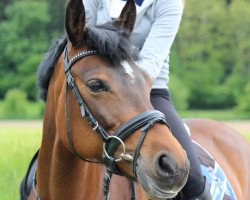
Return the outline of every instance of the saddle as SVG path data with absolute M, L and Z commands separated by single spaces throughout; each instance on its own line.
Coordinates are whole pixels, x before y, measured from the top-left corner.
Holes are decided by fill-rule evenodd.
M 203 174 L 206 178 L 207 181 L 210 186 L 210 190 L 213 200 L 237 200 L 235 193 L 231 185 L 223 171 L 223 170 L 213 157 L 202 147 L 197 143 L 193 140 L 193 146 L 196 152 L 201 165 L 200 164 L 201 168 Z
M 29 196 L 32 189 L 33 183 L 33 178 L 35 177 L 35 173 L 37 166 L 37 161 L 39 150 L 38 150 L 33 157 L 30 163 L 27 171 L 22 181 L 21 180 L 20 189 L 20 200 L 27 200 Z

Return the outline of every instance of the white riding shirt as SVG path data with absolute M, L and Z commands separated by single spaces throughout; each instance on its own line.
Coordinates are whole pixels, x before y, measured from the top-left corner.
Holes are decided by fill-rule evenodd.
M 162 88 L 166 88 L 169 80 L 169 56 L 171 47 L 179 27 L 183 10 L 183 4 L 182 0 L 144 0 L 141 6 L 136 4 L 137 13 L 135 25 L 131 37 L 132 44 L 140 50 L 141 61 L 137 63 L 142 69 L 146 70 L 153 80 L 152 88 L 157 89 Z M 123 0 L 82 0 L 84 4 L 88 26 L 98 25 L 113 21 L 113 19 L 118 18 L 126 2 Z

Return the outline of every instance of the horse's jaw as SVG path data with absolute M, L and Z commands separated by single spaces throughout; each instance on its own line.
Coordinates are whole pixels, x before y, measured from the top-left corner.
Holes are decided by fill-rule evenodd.
M 145 193 L 149 199 L 154 200 L 165 200 L 174 198 L 180 191 L 184 186 L 186 184 L 189 170 L 184 170 L 180 171 L 175 175 L 168 177 L 165 178 L 156 176 L 155 175 L 154 173 L 151 173 L 142 166 L 143 161 L 139 160 L 137 162 L 138 164 L 136 170 L 137 179 L 139 183 L 142 187 Z M 187 169 L 189 169 L 189 162 L 187 162 Z

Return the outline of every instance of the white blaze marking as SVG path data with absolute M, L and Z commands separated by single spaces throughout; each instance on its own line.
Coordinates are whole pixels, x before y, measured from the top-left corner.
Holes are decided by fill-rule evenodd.
M 121 63 L 124 68 L 126 73 L 130 75 L 133 79 L 135 78 L 134 71 L 131 67 L 128 62 L 124 61 L 125 62 Z

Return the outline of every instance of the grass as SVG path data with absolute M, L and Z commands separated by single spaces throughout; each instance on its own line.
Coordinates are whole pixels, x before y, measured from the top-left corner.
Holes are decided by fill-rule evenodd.
M 33 155 L 37 150 L 40 145 L 41 137 L 41 128 L 27 127 L 1 127 L 0 132 L 0 160 L 1 158 L 0 165 L 0 200 L 11 200 L 18 199 L 19 195 L 19 185 L 27 169 L 29 163 Z

